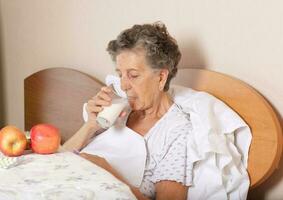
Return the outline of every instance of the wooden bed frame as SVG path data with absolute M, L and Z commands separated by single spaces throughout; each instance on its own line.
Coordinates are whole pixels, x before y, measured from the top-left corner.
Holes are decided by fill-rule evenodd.
M 264 97 L 260 95 L 257 91 L 248 85 L 241 81 L 223 74 L 206 70 L 194 69 L 181 69 L 172 83 L 190 87 L 196 90 L 205 91 L 215 96 L 223 101 L 241 116 L 251 128 L 253 136 L 252 142 L 249 153 L 248 170 L 251 181 L 251 188 L 258 186 L 267 179 L 278 166 L 282 151 L 282 130 L 279 119 L 274 110 Z M 88 99 L 96 94 L 104 84 L 95 78 L 88 75 L 72 69 L 62 68 L 50 68 L 35 73 L 26 78 L 24 82 L 25 100 L 25 130 L 29 131 L 33 125 L 40 123 L 49 123 L 55 125 L 60 129 L 62 137 L 62 142 L 64 142 L 78 130 L 83 123 L 82 114 L 82 107 L 83 103 L 88 101 Z

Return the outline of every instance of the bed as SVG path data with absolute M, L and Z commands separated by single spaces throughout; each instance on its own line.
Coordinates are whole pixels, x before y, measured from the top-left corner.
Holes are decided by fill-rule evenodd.
M 249 85 L 239 80 L 227 75 L 203 69 L 181 69 L 172 83 L 192 88 L 196 90 L 205 91 L 213 95 L 223 101 L 242 117 L 252 130 L 253 137 L 249 153 L 248 170 L 251 182 L 251 189 L 256 187 L 266 180 L 278 166 L 280 160 L 282 149 L 282 133 L 281 122 L 275 111 L 265 98 Z M 54 125 L 60 129 L 63 143 L 75 133 L 83 123 L 82 112 L 82 106 L 88 99 L 96 94 L 104 84 L 96 78 L 73 69 L 63 68 L 49 68 L 30 75 L 24 81 L 25 119 L 25 130 L 29 131 L 33 125 L 40 123 L 49 123 Z

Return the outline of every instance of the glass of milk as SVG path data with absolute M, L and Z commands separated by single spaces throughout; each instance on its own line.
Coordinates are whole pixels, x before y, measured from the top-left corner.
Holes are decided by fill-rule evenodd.
M 115 122 L 118 117 L 123 110 L 128 104 L 128 102 L 126 98 L 123 98 L 117 95 L 114 88 L 112 86 L 113 91 L 115 95 L 112 100 L 112 104 L 109 106 L 103 107 L 103 109 L 102 111 L 98 113 L 96 120 L 99 125 L 103 128 L 106 129 L 112 126 Z

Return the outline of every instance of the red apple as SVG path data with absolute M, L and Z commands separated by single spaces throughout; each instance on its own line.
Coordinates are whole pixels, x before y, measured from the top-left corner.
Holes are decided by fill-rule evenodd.
M 25 149 L 27 144 L 27 140 L 25 134 L 19 130 L 19 129 L 14 126 L 6 126 L 0 130 L 0 149 L 2 152 L 4 154 L 8 156 L 18 156 L 22 155 Z
M 55 153 L 59 147 L 61 139 L 59 131 L 57 128 L 49 124 L 40 124 L 33 126 L 30 132 L 31 143 L 31 147 L 34 152 L 40 154 L 48 154 Z

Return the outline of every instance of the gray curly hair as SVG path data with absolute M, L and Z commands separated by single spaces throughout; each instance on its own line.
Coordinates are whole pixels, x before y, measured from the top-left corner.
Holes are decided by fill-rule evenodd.
M 108 45 L 107 50 L 111 56 L 113 61 L 116 61 L 116 56 L 124 50 L 130 50 L 140 48 L 144 49 L 146 53 L 146 59 L 147 61 L 153 69 L 168 69 L 169 73 L 166 83 L 164 87 L 164 91 L 168 91 L 171 79 L 175 76 L 178 70 L 177 67 L 181 57 L 181 54 L 177 44 L 176 40 L 170 36 L 165 25 L 161 22 L 157 22 L 152 24 L 134 25 L 134 26 L 121 32 L 116 39 L 109 42 Z

